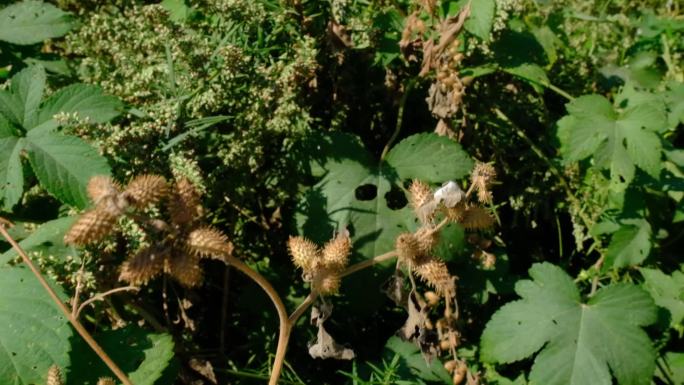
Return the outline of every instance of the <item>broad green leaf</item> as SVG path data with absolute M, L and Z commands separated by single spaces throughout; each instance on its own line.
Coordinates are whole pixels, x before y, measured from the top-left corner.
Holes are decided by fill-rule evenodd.
M 36 0 L 26 0 L 8 6 L 0 11 L 0 39 L 10 43 L 24 45 L 39 43 L 47 39 L 61 36 L 70 30 L 73 24 L 71 15 L 61 10 L 53 5 Z
M 655 353 L 649 337 L 640 327 L 652 324 L 656 319 L 656 308 L 649 294 L 634 285 L 618 284 L 602 288 L 586 302 L 582 301 L 578 290 L 571 278 L 560 267 L 547 263 L 534 264 L 529 272 L 533 280 L 521 280 L 516 285 L 516 292 L 523 298 L 505 305 L 495 313 L 487 325 L 481 339 L 481 356 L 485 361 L 507 363 L 518 361 L 537 354 L 529 376 L 530 383 L 550 385 L 612 385 L 611 372 L 620 385 L 649 385 L 655 366 Z
M 178 22 L 182 22 L 186 20 L 191 13 L 191 9 L 184 0 L 163 0 L 160 4 L 165 10 L 169 12 L 169 18 L 174 21 Z
M 488 40 L 492 28 L 496 6 L 494 0 L 476 0 L 470 1 L 471 11 L 470 15 L 466 20 L 464 27 L 466 30 L 479 38 L 483 40 Z
M 21 126 L 23 119 L 23 105 L 19 98 L 8 90 L 0 90 L 0 117 L 1 117 L 16 126 Z
M 55 128 L 59 125 L 53 118 L 54 115 L 61 112 L 65 113 L 76 114 L 81 118 L 88 118 L 89 121 L 95 123 L 103 123 L 109 121 L 120 114 L 124 106 L 119 99 L 113 96 L 105 95 L 100 87 L 83 84 L 74 84 L 61 89 L 45 101 L 39 112 L 36 122 L 37 127 L 29 126 L 25 128 L 41 131 L 48 131 Z
M 69 246 L 65 245 L 63 241 L 64 235 L 74 222 L 77 217 L 72 216 L 60 218 L 46 222 L 40 225 L 31 235 L 19 242 L 19 244 L 25 251 L 29 252 L 42 251 L 49 255 L 61 257 L 67 252 Z M 18 255 L 12 248 L 0 255 L 0 265 L 3 265 Z
M 675 129 L 679 123 L 684 123 L 684 83 L 671 82 L 668 86 L 669 90 L 665 92 L 664 96 L 668 111 L 668 120 L 669 128 Z
M 431 134 L 420 134 L 409 137 L 395 146 L 388 154 L 385 161 L 378 166 L 357 139 L 341 134 L 333 134 L 320 150 L 321 154 L 330 154 L 323 167 L 325 173 L 322 179 L 308 192 L 299 206 L 297 218 L 298 226 L 306 236 L 320 243 L 329 239 L 334 230 L 346 227 L 350 230 L 356 251 L 368 258 L 391 250 L 397 235 L 414 227 L 415 219 L 409 207 L 401 185 L 406 181 L 415 177 L 432 184 L 460 178 L 468 174 L 472 166 L 472 162 L 458 145 L 446 138 Z
M 684 319 L 684 273 L 681 269 L 672 273 L 672 275 L 668 275 L 657 269 L 640 268 L 639 270 L 645 279 L 644 287 L 651 295 L 657 305 L 668 310 L 671 315 L 671 321 L 670 325 L 674 327 L 681 324 Z
M 658 179 L 662 166 L 662 145 L 659 133 L 667 126 L 664 106 L 658 98 L 649 97 L 650 94 L 639 95 L 631 93 L 629 99 L 624 96 L 632 91 L 627 91 L 616 97 L 617 108 L 613 107 L 607 99 L 598 95 L 583 96 L 568 103 L 567 107 L 569 114 L 558 122 L 558 134 L 561 144 L 561 152 L 565 162 L 574 162 L 593 156 L 595 166 L 610 171 L 611 181 L 615 186 L 625 186 L 633 180 L 636 166 L 653 177 Z
M 89 202 L 86 193 L 86 187 L 90 178 L 95 175 L 110 175 L 110 169 L 106 161 L 95 149 L 79 138 L 54 134 L 35 135 L 31 130 L 26 139 L 27 143 L 29 160 L 33 169 L 41 184 L 52 194 L 64 202 L 80 208 L 85 208 Z
M 643 219 L 639 219 L 630 224 L 623 225 L 620 229 L 613 234 L 611 241 L 606 252 L 604 268 L 619 268 L 639 264 L 649 255 L 651 248 L 651 228 L 649 223 Z
M 30 271 L 21 267 L 1 267 L 0 272 L 0 340 L 0 383 L 10 385 L 44 384 L 48 368 L 54 364 L 67 369 L 70 364 L 70 339 L 73 333 L 66 318 L 56 306 Z M 66 297 L 61 288 L 52 285 L 62 298 Z
M 433 381 L 448 384 L 452 384 L 450 376 L 443 366 L 440 360 L 433 359 L 429 363 L 421 353 L 419 349 L 414 343 L 401 340 L 399 337 L 393 336 L 386 342 L 385 349 L 397 355 L 401 358 L 400 366 L 406 368 L 415 376 L 420 379 L 427 381 Z
M 113 360 L 129 377 L 132 383 L 136 385 L 153 385 L 163 376 L 173 369 L 170 365 L 174 356 L 174 345 L 172 337 L 168 334 L 153 334 L 134 326 L 130 326 L 125 328 L 111 331 L 107 331 L 95 336 L 97 341 Z M 112 375 L 110 371 L 85 343 L 79 343 L 74 346 L 74 357 L 78 357 L 72 365 L 68 379 L 69 383 L 84 385 L 95 385 L 99 377 Z
M 544 69 L 538 65 L 529 63 L 525 63 L 518 66 L 514 67 L 503 68 L 503 71 L 520 78 L 530 82 L 537 92 L 542 92 L 542 86 L 546 86 L 550 83 L 546 73 Z
M 37 113 L 44 92 L 46 81 L 46 74 L 43 66 L 31 66 L 24 69 L 12 77 L 10 91 L 21 107 L 18 117 L 20 125 L 24 127 L 30 127 L 37 117 Z

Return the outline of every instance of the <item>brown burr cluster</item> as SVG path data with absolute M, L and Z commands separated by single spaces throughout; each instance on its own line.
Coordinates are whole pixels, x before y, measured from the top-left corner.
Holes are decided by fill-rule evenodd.
M 132 179 L 124 189 L 109 176 L 94 176 L 89 182 L 87 191 L 95 207 L 84 213 L 64 236 L 65 243 L 83 246 L 98 243 L 115 232 L 119 220 L 123 217 L 127 217 L 135 221 L 145 230 L 151 241 L 148 245 L 136 251 L 122 264 L 119 279 L 135 285 L 143 285 L 162 273 L 168 274 L 186 287 L 198 286 L 203 280 L 203 274 L 199 264 L 201 259 L 208 258 L 224 260 L 232 254 L 233 247 L 227 236 L 215 228 L 201 225 L 199 221 L 203 213 L 199 193 L 188 179 L 181 178 L 171 183 L 160 175 L 141 175 Z M 143 211 L 151 206 L 160 208 L 163 216 L 159 218 L 151 218 Z
M 351 248 L 351 241 L 348 233 L 345 231 L 338 234 L 322 248 L 302 236 L 292 237 L 288 240 L 288 249 L 294 264 L 303 270 L 303 274 L 304 280 L 311 283 L 312 289 L 322 295 L 330 295 L 338 292 L 341 280 L 340 275 L 348 265 Z

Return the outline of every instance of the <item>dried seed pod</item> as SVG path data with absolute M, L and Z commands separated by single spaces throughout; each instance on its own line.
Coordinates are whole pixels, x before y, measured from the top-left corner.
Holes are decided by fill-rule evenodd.
M 296 237 L 290 237 L 288 241 L 288 249 L 294 264 L 298 267 L 303 269 L 305 273 L 309 273 L 313 271 L 317 260 L 320 256 L 320 252 L 317 245 L 305 238 L 300 236 Z
M 324 247 L 322 251 L 323 262 L 325 266 L 336 271 L 340 271 L 347 266 L 351 249 L 351 242 L 348 231 L 343 231 L 335 236 L 335 238 L 329 241 Z
M 466 365 L 462 362 L 459 362 L 459 364 L 455 370 L 453 374 L 452 381 L 453 385 L 458 385 L 462 383 L 467 373 L 467 369 Z
M 198 192 L 192 184 L 187 178 L 181 178 L 176 182 L 174 191 L 168 205 L 168 209 L 171 220 L 176 224 L 181 225 L 186 225 L 191 223 L 197 219 L 202 215 L 202 208 L 200 204 L 200 196 Z
M 496 171 L 490 163 L 478 163 L 475 166 L 471 174 L 471 181 L 478 194 L 478 200 L 482 203 L 492 203 L 492 195 L 489 189 L 496 176 Z
M 423 206 L 432 200 L 433 194 L 429 186 L 423 182 L 418 180 L 413 180 L 409 187 L 410 199 L 410 203 L 412 207 L 416 210 Z
M 451 360 L 444 363 L 444 367 L 449 374 L 453 373 L 456 369 L 458 366 L 458 361 L 456 360 Z
M 440 349 L 443 351 L 447 351 L 458 346 L 458 336 L 456 332 L 450 331 L 440 342 Z
M 192 254 L 177 252 L 165 261 L 164 271 L 175 279 L 184 286 L 189 288 L 198 286 L 203 280 L 203 275 L 201 267 L 199 265 L 200 257 Z
M 399 260 L 408 265 L 412 265 L 417 259 L 420 254 L 420 249 L 416 237 L 411 233 L 402 233 L 396 238 L 395 243 L 395 248 L 397 252 Z
M 139 175 L 129 182 L 124 192 L 131 200 L 133 205 L 139 209 L 145 208 L 149 205 L 158 203 L 162 198 L 166 197 L 169 191 L 168 183 L 164 177 L 157 175 Z
M 49 369 L 47 375 L 46 385 L 63 385 L 62 379 L 61 372 L 60 368 L 56 365 L 52 365 Z
M 167 256 L 167 251 L 160 250 L 156 248 L 144 248 L 131 257 L 122 264 L 119 280 L 127 282 L 133 285 L 144 285 L 163 271 L 164 263 Z
M 464 202 L 462 202 L 453 207 L 449 207 L 444 209 L 446 216 L 448 220 L 454 223 L 461 223 L 465 216 L 465 212 L 467 208 Z
M 102 199 L 114 197 L 120 193 L 120 187 L 111 177 L 102 175 L 90 177 L 87 187 L 87 194 L 96 206 Z
M 424 296 L 430 306 L 436 306 L 439 302 L 441 297 L 434 292 L 432 291 L 428 291 L 424 293 Z
M 466 209 L 463 214 L 463 218 L 460 222 L 465 228 L 469 230 L 489 229 L 495 224 L 495 220 L 487 210 L 481 207 L 477 206 L 473 206 Z
M 225 260 L 225 257 L 231 255 L 233 250 L 233 246 L 226 235 L 214 228 L 210 227 L 204 227 L 193 230 L 188 236 L 186 242 L 186 246 L 189 252 L 204 258 L 210 257 L 214 259 Z
M 312 288 L 320 294 L 324 296 L 336 294 L 338 293 L 341 281 L 340 277 L 338 276 L 336 272 L 329 270 L 322 270 L 314 279 L 312 283 Z
M 102 201 L 95 209 L 85 212 L 71 227 L 64 236 L 64 243 L 75 245 L 84 245 L 96 243 L 102 240 L 112 232 L 117 222 L 118 214 L 114 213 L 109 210 L 103 208 L 107 201 Z
M 116 385 L 114 380 L 112 378 L 106 377 L 101 377 L 98 381 L 96 385 Z
M 490 270 L 495 268 L 496 261 L 496 257 L 494 254 L 484 251 L 483 250 L 483 255 L 484 257 L 481 262 L 482 265 L 485 269 Z
M 415 237 L 420 255 L 428 255 L 438 242 L 439 240 L 439 232 L 434 230 L 434 228 L 429 226 L 423 226 L 415 233 Z
M 433 287 L 438 294 L 445 297 L 449 297 L 455 294 L 455 285 L 454 278 L 450 274 L 445 263 L 432 258 L 430 258 L 416 265 L 414 270 L 419 277 L 430 286 Z

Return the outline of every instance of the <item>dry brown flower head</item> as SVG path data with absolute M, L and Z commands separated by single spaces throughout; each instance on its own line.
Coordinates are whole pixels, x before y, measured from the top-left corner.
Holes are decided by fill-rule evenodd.
M 60 368 L 56 365 L 52 365 L 48 370 L 46 382 L 46 385 L 63 385 L 61 372 Z

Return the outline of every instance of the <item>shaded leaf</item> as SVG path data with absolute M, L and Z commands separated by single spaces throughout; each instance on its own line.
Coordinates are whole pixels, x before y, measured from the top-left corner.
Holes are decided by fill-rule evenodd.
M 171 335 L 150 333 L 137 327 L 131 326 L 125 328 L 111 331 L 107 331 L 95 336 L 97 341 L 112 359 L 128 376 L 134 385 L 154 385 L 161 378 L 171 377 L 176 368 L 172 364 L 174 353 L 174 343 Z M 112 375 L 110 371 L 85 343 L 79 343 L 74 346 L 73 358 L 75 358 L 68 377 L 68 383 L 87 385 L 95 385 L 99 377 Z
M 671 313 L 671 320 L 670 325 L 674 327 L 681 324 L 684 319 L 684 273 L 682 270 L 674 271 L 670 276 L 657 269 L 641 268 L 639 269 L 645 280 L 643 287 L 651 294 L 657 305 L 666 309 Z

